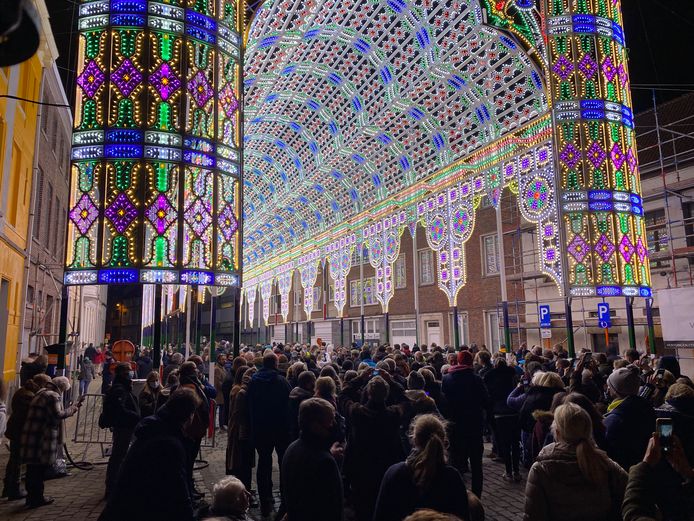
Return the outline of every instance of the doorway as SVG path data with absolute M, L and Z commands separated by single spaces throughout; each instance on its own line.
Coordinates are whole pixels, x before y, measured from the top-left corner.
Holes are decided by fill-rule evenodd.
M 441 346 L 441 340 L 440 321 L 426 321 L 427 343 L 430 347 L 434 343 Z

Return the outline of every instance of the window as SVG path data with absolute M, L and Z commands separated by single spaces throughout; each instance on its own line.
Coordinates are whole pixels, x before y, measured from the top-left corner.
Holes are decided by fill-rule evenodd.
M 471 341 L 469 333 L 469 317 L 467 312 L 459 312 L 458 319 L 459 326 L 460 344 L 463 345 L 470 345 Z
M 407 283 L 406 278 L 406 258 L 404 253 L 399 255 L 394 264 L 394 283 L 395 289 L 401 289 L 406 288 Z
M 498 237 L 494 233 L 493 235 L 487 235 L 482 237 L 482 251 L 483 275 L 487 276 L 499 274 L 499 258 Z
M 418 251 L 419 259 L 419 282 L 420 286 L 435 284 L 434 283 L 433 251 L 426 249 Z
M 48 233 L 48 239 L 50 239 L 50 234 L 52 230 L 53 216 L 53 187 L 49 181 L 48 185 L 46 201 L 47 201 L 47 209 L 45 217 L 46 225 L 44 229 L 46 232 L 41 239 L 42 241 L 46 236 Z M 49 240 L 46 240 L 44 244 L 43 244 L 45 248 L 48 248 L 48 244 Z
M 302 289 L 298 288 L 293 292 L 294 296 L 294 305 L 297 306 L 302 304 Z
M 355 267 L 360 265 L 360 260 L 359 249 L 355 248 L 352 253 L 352 266 Z M 369 264 L 369 249 L 364 246 L 362 254 L 362 264 Z
M 364 305 L 373 305 L 377 303 L 375 292 L 374 290 L 375 286 L 375 277 L 364 278 L 364 292 L 361 291 L 360 282 L 359 280 L 354 280 L 350 281 L 350 307 L 360 307 L 360 295 L 363 296 Z
M 366 318 L 364 321 L 365 326 L 364 331 L 364 336 L 366 341 L 371 340 L 380 340 L 380 318 Z M 361 320 L 354 320 L 352 323 L 352 335 L 353 341 L 361 341 Z
M 694 202 L 689 202 L 684 204 L 683 205 L 683 212 L 684 224 L 686 239 L 686 243 L 688 247 L 694 247 Z M 694 265 L 694 256 L 690 256 L 688 257 L 690 265 Z
M 492 203 L 489 197 L 485 195 L 481 198 L 481 202 L 480 207 L 483 208 L 487 208 L 492 207 Z
M 485 324 L 486 328 L 485 337 L 488 349 L 492 352 L 496 352 L 498 349 L 500 344 L 499 317 L 497 310 L 492 310 L 488 311 L 485 311 Z
M 669 265 L 669 259 L 664 259 L 670 251 L 669 236 L 667 232 L 666 217 L 665 209 L 659 209 L 645 213 L 645 220 L 649 253 L 651 259 L 650 263 L 651 267 L 660 267 Z
M 414 343 L 416 336 L 416 320 L 393 320 L 391 323 L 391 339 L 393 344 L 400 343 Z
M 332 285 L 329 285 L 328 290 L 329 302 L 334 302 L 335 300 L 335 288 L 334 284 L 330 284 Z
M 321 301 L 322 288 L 318 286 L 314 286 L 313 289 L 313 293 L 314 309 L 315 309 L 320 305 Z
M 29 305 L 33 305 L 34 299 L 34 287 L 30 285 L 28 285 L 27 290 L 27 304 Z
M 271 306 L 270 310 L 271 314 L 277 314 L 281 313 L 281 295 L 277 294 L 271 296 Z
M 41 237 L 42 225 L 43 194 L 44 182 L 44 175 L 43 171 L 39 169 L 37 175 L 37 185 L 35 193 L 36 197 L 35 202 L 36 213 L 35 214 L 33 226 L 33 237 L 40 241 Z

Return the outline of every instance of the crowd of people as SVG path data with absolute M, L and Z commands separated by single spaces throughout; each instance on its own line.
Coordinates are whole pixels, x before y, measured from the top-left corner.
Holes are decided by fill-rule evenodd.
M 141 519 L 192 520 L 198 518 L 246 519 L 248 508 L 258 505 L 264 517 L 281 521 L 342 521 L 347 510 L 357 521 L 484 520 L 484 457 L 503 463 L 503 480 L 519 483 L 527 470 L 524 520 L 694 521 L 694 385 L 673 357 L 656 357 L 630 350 L 623 354 L 582 352 L 572 359 L 560 344 L 552 350 L 522 345 L 517 351 L 492 353 L 481 347 L 400 346 L 356 347 L 282 345 L 246 347 L 234 358 L 222 344 L 211 361 L 208 350 L 188 357 L 177 351 L 165 352 L 160 372 L 153 369 L 150 355 L 142 351 L 133 364 L 110 362 L 99 425 L 113 432 L 113 446 L 106 475 L 105 506 L 100 520 Z M 27 506 L 48 504 L 39 475 L 50 465 L 61 421 L 76 411 L 79 404 L 64 406 L 65 381 L 40 374 L 28 379 L 13 399 L 8 427 L 11 455 L 6 474 L 4 495 L 14 499 L 24 496 L 19 480 L 19 463 L 27 463 Z M 203 438 L 214 428 L 226 436 L 226 475 L 214 487 L 210 504 L 195 486 L 192 469 Z M 132 380 L 136 375 L 147 382 L 135 397 Z M 42 422 L 53 426 L 39 438 L 31 435 Z M 273 483 L 273 455 L 279 463 L 279 483 Z M 484 439 L 491 441 L 491 451 L 485 454 Z M 468 473 L 469 491 L 462 476 Z

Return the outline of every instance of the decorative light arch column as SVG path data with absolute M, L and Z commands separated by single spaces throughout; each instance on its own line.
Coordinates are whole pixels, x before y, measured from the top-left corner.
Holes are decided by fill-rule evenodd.
M 289 294 L 292 284 L 292 277 L 294 270 L 295 264 L 292 260 L 291 262 L 284 264 L 277 269 L 277 280 L 278 290 L 281 297 L 281 313 L 284 322 L 286 322 L 289 314 Z
M 304 310 L 309 322 L 311 319 L 311 314 L 314 308 L 314 301 L 313 288 L 317 279 L 318 265 L 321 259 L 320 250 L 316 249 L 300 257 L 298 261 L 301 284 L 304 296 L 303 300 Z
M 264 323 L 267 326 L 269 322 L 270 310 L 270 298 L 272 294 L 272 290 L 274 279 L 271 273 L 265 274 L 265 279 L 260 282 L 260 293 L 262 304 L 262 311 Z
M 244 291 L 246 296 L 248 313 L 249 327 L 253 328 L 253 324 L 255 316 L 255 304 L 257 296 L 257 284 L 249 281 L 244 283 Z
M 344 308 L 346 301 L 346 278 L 351 268 L 352 253 L 356 245 L 356 234 L 350 234 L 331 243 L 326 246 L 326 257 L 329 262 L 329 272 L 334 284 L 334 297 L 335 305 L 339 317 L 343 317 Z

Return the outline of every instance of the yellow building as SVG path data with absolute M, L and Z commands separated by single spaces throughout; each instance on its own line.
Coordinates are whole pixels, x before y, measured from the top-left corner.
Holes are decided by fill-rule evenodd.
M 13 381 L 17 368 L 17 354 L 21 340 L 26 287 L 25 275 L 32 195 L 37 129 L 40 112 L 37 104 L 0 96 L 0 370 L 5 381 Z M 41 87 L 44 69 L 50 66 L 57 56 L 57 49 L 54 41 L 44 0 L 34 0 L 34 5 L 41 18 L 41 44 L 37 53 L 29 60 L 11 67 L 0 68 L 0 95 L 8 95 L 33 100 L 41 100 Z

